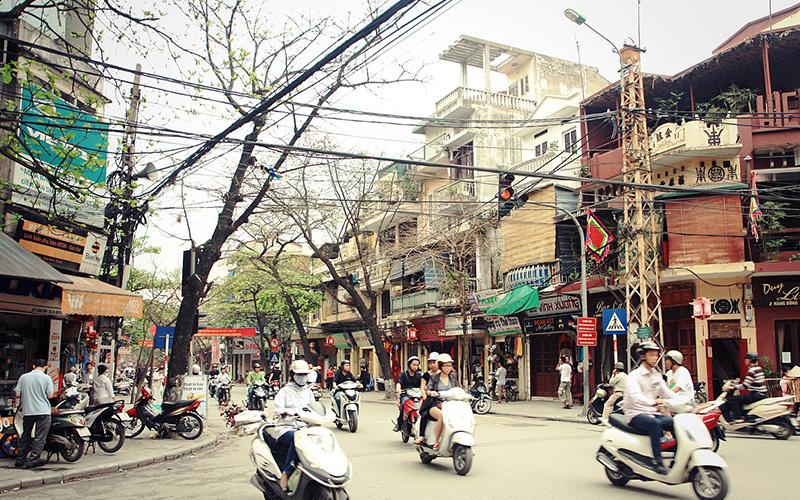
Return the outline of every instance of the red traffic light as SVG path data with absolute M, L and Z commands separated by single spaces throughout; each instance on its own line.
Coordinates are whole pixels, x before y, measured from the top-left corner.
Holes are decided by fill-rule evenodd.
M 513 189 L 509 187 L 502 191 L 499 195 L 500 200 L 505 201 L 507 201 L 511 199 L 514 193 Z

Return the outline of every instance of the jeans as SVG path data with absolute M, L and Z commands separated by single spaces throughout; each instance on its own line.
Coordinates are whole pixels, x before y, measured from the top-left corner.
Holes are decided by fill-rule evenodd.
M 729 406 L 731 418 L 734 420 L 741 418 L 743 406 L 750 404 L 765 398 L 766 395 L 756 392 L 751 392 L 747 394 L 736 396 L 728 396 L 726 400 Z
M 23 417 L 23 431 L 21 436 L 19 436 L 19 452 L 17 458 L 17 462 L 25 462 L 32 464 L 38 461 L 43 450 L 50 427 L 51 423 L 51 419 L 50 415 L 33 415 Z M 33 430 L 35 424 L 35 435 L 33 435 Z
M 630 426 L 648 433 L 650 438 L 653 452 L 653 458 L 657 460 L 661 460 L 661 449 L 660 440 L 663 435 L 664 431 L 673 431 L 673 418 L 663 415 L 641 414 L 635 416 L 630 422 Z
M 287 455 L 283 470 L 284 473 L 290 474 L 293 472 L 295 464 L 298 460 L 298 456 L 295 448 L 294 439 L 295 431 L 287 431 L 278 438 L 278 442 L 288 446 Z
M 558 394 L 559 398 L 565 406 L 571 406 L 572 404 L 571 382 L 560 382 L 558 390 Z

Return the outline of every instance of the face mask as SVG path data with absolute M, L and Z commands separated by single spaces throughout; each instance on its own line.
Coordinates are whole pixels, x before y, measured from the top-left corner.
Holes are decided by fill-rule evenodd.
M 295 374 L 293 378 L 294 378 L 295 383 L 300 386 L 305 386 L 308 382 L 308 374 Z

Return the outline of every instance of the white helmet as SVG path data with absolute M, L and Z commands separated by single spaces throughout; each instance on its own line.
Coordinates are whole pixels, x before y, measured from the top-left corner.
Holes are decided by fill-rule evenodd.
M 427 359 L 429 361 L 437 361 L 439 357 L 440 356 L 438 352 L 433 351 L 433 352 L 430 353 Z
M 666 353 L 665 357 L 670 359 L 675 363 L 679 365 L 682 365 L 684 360 L 683 356 L 679 351 L 675 350 L 671 350 Z
M 437 360 L 439 364 L 448 363 L 452 363 L 454 362 L 452 357 L 448 354 L 446 353 L 442 353 L 444 354 L 440 354 Z
M 201 372 L 201 367 L 197 364 L 193 364 L 192 367 L 192 373 L 195 375 L 199 375 Z
M 290 371 L 296 374 L 307 374 L 311 372 L 311 369 L 308 363 L 304 360 L 295 360 L 290 366 Z

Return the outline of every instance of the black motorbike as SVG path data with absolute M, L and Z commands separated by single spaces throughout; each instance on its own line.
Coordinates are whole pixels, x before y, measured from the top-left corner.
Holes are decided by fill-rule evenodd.
M 470 389 L 470 395 L 474 397 L 471 402 L 471 406 L 474 412 L 478 414 L 486 414 L 491 410 L 492 404 L 492 399 L 481 376 L 472 386 Z
M 595 394 L 590 401 L 587 413 L 587 419 L 591 425 L 600 425 L 605 403 L 606 403 L 611 395 L 613 387 L 607 383 L 602 383 L 597 385 Z M 617 413 L 622 414 L 622 405 L 623 399 L 619 398 L 615 403 L 612 414 Z
M 216 392 L 219 405 L 227 405 L 230 401 L 230 392 L 231 384 L 228 382 L 223 382 L 218 384 Z
M 105 453 L 115 453 L 123 446 L 125 439 L 126 428 L 118 415 L 124 404 L 122 400 L 113 402 L 89 406 L 85 409 L 85 416 L 86 424 L 91 434 L 88 440 L 89 445 L 94 446 L 95 442 Z
M 266 406 L 266 402 L 268 398 L 268 389 L 265 382 L 261 380 L 256 380 L 251 386 L 251 395 L 247 405 L 247 408 L 251 410 L 263 411 Z

